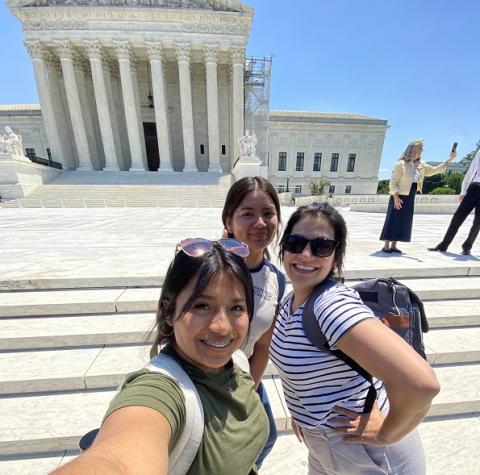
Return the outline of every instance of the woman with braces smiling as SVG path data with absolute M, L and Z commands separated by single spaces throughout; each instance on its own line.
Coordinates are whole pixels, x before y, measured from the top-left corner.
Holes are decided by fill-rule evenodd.
M 248 245 L 234 239 L 221 239 L 213 242 L 202 238 L 190 238 L 179 242 L 175 256 L 166 274 L 158 306 L 156 327 L 157 331 L 151 354 L 153 358 L 147 367 L 127 376 L 120 390 L 112 401 L 93 445 L 76 459 L 55 472 L 59 474 L 75 474 L 84 473 L 104 475 L 121 473 L 158 474 L 216 474 L 231 473 L 246 475 L 257 473 L 255 463 L 266 442 L 268 434 L 268 420 L 247 368 L 242 369 L 232 357 L 246 339 L 253 312 L 253 291 L 252 280 L 244 261 L 248 254 Z M 179 380 L 151 368 L 165 363 L 165 354 L 181 367 L 193 384 L 203 410 L 203 420 L 189 418 L 186 395 Z M 194 439 L 199 443 L 197 452 L 187 449 L 193 445 L 190 437 L 193 425 L 201 433 Z M 193 456 L 174 457 L 177 443 L 183 454 L 187 452 Z M 178 468 L 178 459 L 188 469 Z

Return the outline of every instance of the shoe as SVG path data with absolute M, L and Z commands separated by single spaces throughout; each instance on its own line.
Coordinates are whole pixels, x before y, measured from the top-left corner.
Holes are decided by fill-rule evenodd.
M 396 248 L 392 248 L 394 247 L 390 248 L 390 251 L 393 253 L 397 253 L 401 254 L 403 253 L 400 249 Z
M 391 253 L 393 252 L 392 249 L 389 249 L 383 248 L 382 247 L 381 252 L 387 253 Z
M 444 248 L 437 246 L 436 246 L 434 247 L 428 248 L 428 251 L 441 252 L 446 252 L 446 250 L 448 249 Z
M 462 248 L 462 250 L 461 254 L 467 256 L 471 255 L 471 251 L 466 249 Z

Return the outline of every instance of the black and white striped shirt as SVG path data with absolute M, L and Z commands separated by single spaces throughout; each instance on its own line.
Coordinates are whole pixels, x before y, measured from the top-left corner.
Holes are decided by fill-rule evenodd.
M 321 426 L 331 428 L 335 426 L 327 421 L 336 414 L 331 409 L 336 405 L 358 412 L 362 412 L 370 385 L 361 375 L 335 356 L 312 345 L 305 335 L 302 324 L 303 309 L 304 305 L 300 306 L 295 313 L 291 315 L 292 292 L 285 299 L 277 319 L 270 349 L 270 358 L 277 368 L 281 378 L 286 402 L 293 418 L 299 425 L 309 428 Z M 331 349 L 338 349 L 336 345 L 344 333 L 361 321 L 368 318 L 376 318 L 369 308 L 364 305 L 355 290 L 338 284 L 320 295 L 314 305 L 315 315 Z M 388 409 L 388 402 L 383 383 L 373 378 L 377 392 L 377 402 L 382 411 Z

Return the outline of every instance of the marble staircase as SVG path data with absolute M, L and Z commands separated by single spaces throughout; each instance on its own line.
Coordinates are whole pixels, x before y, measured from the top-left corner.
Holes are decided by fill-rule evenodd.
M 110 171 L 99 172 L 77 171 L 66 171 L 50 182 L 37 188 L 25 198 L 0 202 L 0 207 L 9 208 L 19 207 L 24 208 L 83 208 L 116 207 L 200 207 L 222 206 L 227 192 L 231 184 L 231 175 L 219 173 L 177 172 L 132 172 Z
M 160 290 L 159 286 L 126 287 L 123 280 L 110 280 L 110 287 L 87 287 L 80 278 L 76 283 L 69 280 L 67 289 L 58 280 L 55 288 L 37 283 L 35 290 L 30 289 L 27 283 L 20 283 L 13 289 L 0 290 L 0 453 L 0 473 L 33 473 L 21 467 L 51 467 L 37 473 L 45 473 L 77 453 L 78 440 L 85 432 L 99 425 L 108 403 L 125 374 L 142 366 L 148 361 L 148 334 L 154 322 L 154 312 Z M 427 420 L 421 427 L 427 451 L 433 453 L 428 472 L 436 475 L 436 450 L 446 452 L 451 449 L 446 441 L 437 437 L 439 431 L 446 434 L 460 426 L 480 442 L 480 396 L 478 392 L 480 374 L 480 275 L 471 275 L 454 268 L 436 268 L 435 277 L 413 278 L 402 279 L 424 299 L 432 329 L 424 336 L 429 360 L 434 366 L 443 389 L 433 403 Z M 296 444 L 289 429 L 290 416 L 281 391 L 281 384 L 274 367 L 269 364 L 264 380 L 272 405 L 280 435 L 279 447 L 288 441 Z M 296 472 L 275 469 L 275 459 L 272 455 L 261 473 L 305 473 L 305 467 L 299 464 Z M 299 458 L 305 460 L 304 446 L 296 446 Z M 361 272 L 350 273 L 349 284 L 353 284 Z M 464 466 L 474 462 L 467 459 Z

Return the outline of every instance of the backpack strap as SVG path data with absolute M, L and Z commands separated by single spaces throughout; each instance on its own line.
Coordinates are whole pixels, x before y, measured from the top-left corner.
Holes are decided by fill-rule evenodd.
M 284 296 L 286 287 L 286 278 L 285 276 L 277 267 L 270 263 L 272 268 L 276 274 L 277 278 L 278 286 L 278 305 L 280 305 Z
M 337 284 L 334 279 L 326 279 L 315 287 L 310 294 L 304 306 L 302 318 L 302 324 L 304 332 L 311 344 L 320 350 L 329 352 L 341 360 L 351 368 L 360 374 L 364 379 L 370 383 L 370 387 L 366 397 L 363 412 L 367 413 L 371 412 L 377 393 L 374 384 L 372 376 L 351 358 L 340 350 L 334 350 L 330 349 L 326 338 L 320 327 L 315 315 L 314 308 L 315 303 L 319 296 Z
M 161 373 L 174 379 L 179 385 L 185 399 L 186 418 L 183 430 L 175 446 L 169 456 L 169 462 L 168 475 L 185 475 L 188 471 L 196 455 L 202 439 L 204 430 L 204 419 L 203 406 L 199 394 L 192 381 L 180 364 L 175 361 L 172 357 L 164 353 L 160 353 L 152 359 L 145 368 L 153 372 Z

